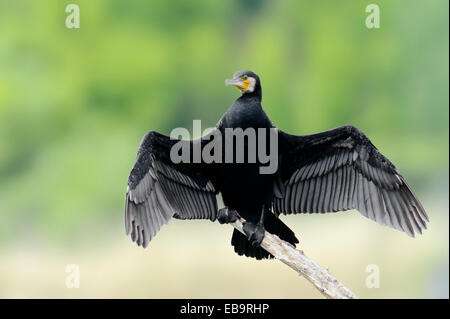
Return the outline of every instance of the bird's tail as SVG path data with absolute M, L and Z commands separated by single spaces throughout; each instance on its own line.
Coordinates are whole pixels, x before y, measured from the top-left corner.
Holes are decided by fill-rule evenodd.
M 259 260 L 264 259 L 273 258 L 273 256 L 264 249 L 260 247 L 253 247 L 247 237 L 236 229 L 234 230 L 231 243 L 234 248 L 235 252 L 239 255 L 244 255 L 248 257 L 252 257 Z M 276 235 L 282 239 L 294 245 L 299 242 L 294 233 L 294 232 L 279 219 L 273 213 L 267 212 L 264 218 L 265 218 L 264 224 L 265 228 L 268 232 Z

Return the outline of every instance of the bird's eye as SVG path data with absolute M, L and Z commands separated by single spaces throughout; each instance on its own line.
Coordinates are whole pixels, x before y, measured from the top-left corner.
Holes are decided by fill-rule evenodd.
M 247 80 L 248 78 L 245 74 L 243 77 L 244 80 Z

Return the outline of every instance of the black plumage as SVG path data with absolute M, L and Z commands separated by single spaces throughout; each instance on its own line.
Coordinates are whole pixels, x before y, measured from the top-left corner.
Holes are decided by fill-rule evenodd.
M 245 148 L 245 163 L 173 163 L 170 157 L 171 147 L 179 141 L 155 132 L 148 132 L 142 140 L 135 163 L 129 177 L 126 198 L 125 217 L 126 231 L 137 244 L 146 247 L 162 226 L 172 217 L 180 219 L 209 219 L 213 221 L 218 217 L 216 195 L 220 192 L 226 207 L 231 211 L 236 211 L 249 222 L 249 233 L 251 240 L 235 230 L 231 241 L 237 254 L 259 259 L 273 257 L 259 246 L 264 229 L 295 245 L 298 241 L 293 232 L 277 217 L 281 214 L 316 213 L 334 212 L 355 209 L 376 222 L 405 232 L 411 236 L 425 228 L 428 218 L 424 209 L 404 179 L 392 163 L 384 157 L 361 131 L 352 126 L 344 126 L 317 134 L 297 136 L 288 134 L 277 129 L 278 153 L 278 168 L 274 174 L 261 174 L 259 168 L 265 164 L 257 160 L 254 164 L 248 161 L 249 150 Z M 230 107 L 210 134 L 197 140 L 183 142 L 192 150 L 197 143 L 202 149 L 218 131 L 223 134 L 226 128 L 275 128 L 261 107 L 262 91 L 259 76 L 250 71 L 239 71 L 230 82 L 241 90 L 242 94 Z

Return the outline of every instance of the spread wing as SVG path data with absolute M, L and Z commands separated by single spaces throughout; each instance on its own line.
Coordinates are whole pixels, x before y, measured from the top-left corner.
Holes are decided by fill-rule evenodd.
M 406 232 L 409 236 L 414 236 L 414 232 L 421 232 L 429 221 L 424 209 L 400 173 L 390 161 L 382 155 L 364 134 L 353 126 L 345 126 L 317 134 L 301 136 L 290 135 L 280 131 L 281 181 L 275 189 L 274 209 L 277 214 L 316 213 L 334 212 L 355 209 L 367 217 L 379 223 Z
M 190 141 L 173 140 L 168 137 L 156 132 L 149 132 L 142 139 L 135 162 L 128 179 L 125 210 L 125 221 L 126 233 L 131 235 L 131 239 L 145 248 L 162 226 L 168 222 L 171 217 L 182 219 L 206 219 L 215 220 L 217 211 L 216 191 L 214 186 L 207 176 L 207 167 L 203 164 L 173 163 L 170 158 L 171 147 L 177 142 L 187 143 L 189 148 L 196 143 L 201 143 L 201 139 Z

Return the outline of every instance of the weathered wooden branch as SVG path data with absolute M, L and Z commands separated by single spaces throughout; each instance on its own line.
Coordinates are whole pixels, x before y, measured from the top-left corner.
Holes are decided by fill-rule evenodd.
M 321 294 L 328 298 L 335 299 L 353 299 L 357 298 L 354 294 L 334 277 L 328 270 L 306 257 L 302 251 L 297 249 L 289 243 L 280 239 L 279 237 L 266 231 L 265 236 L 261 244 L 261 247 L 268 251 L 276 258 L 306 278 L 315 288 L 319 290 Z M 244 235 L 243 226 L 245 220 L 242 218 L 231 224 Z

